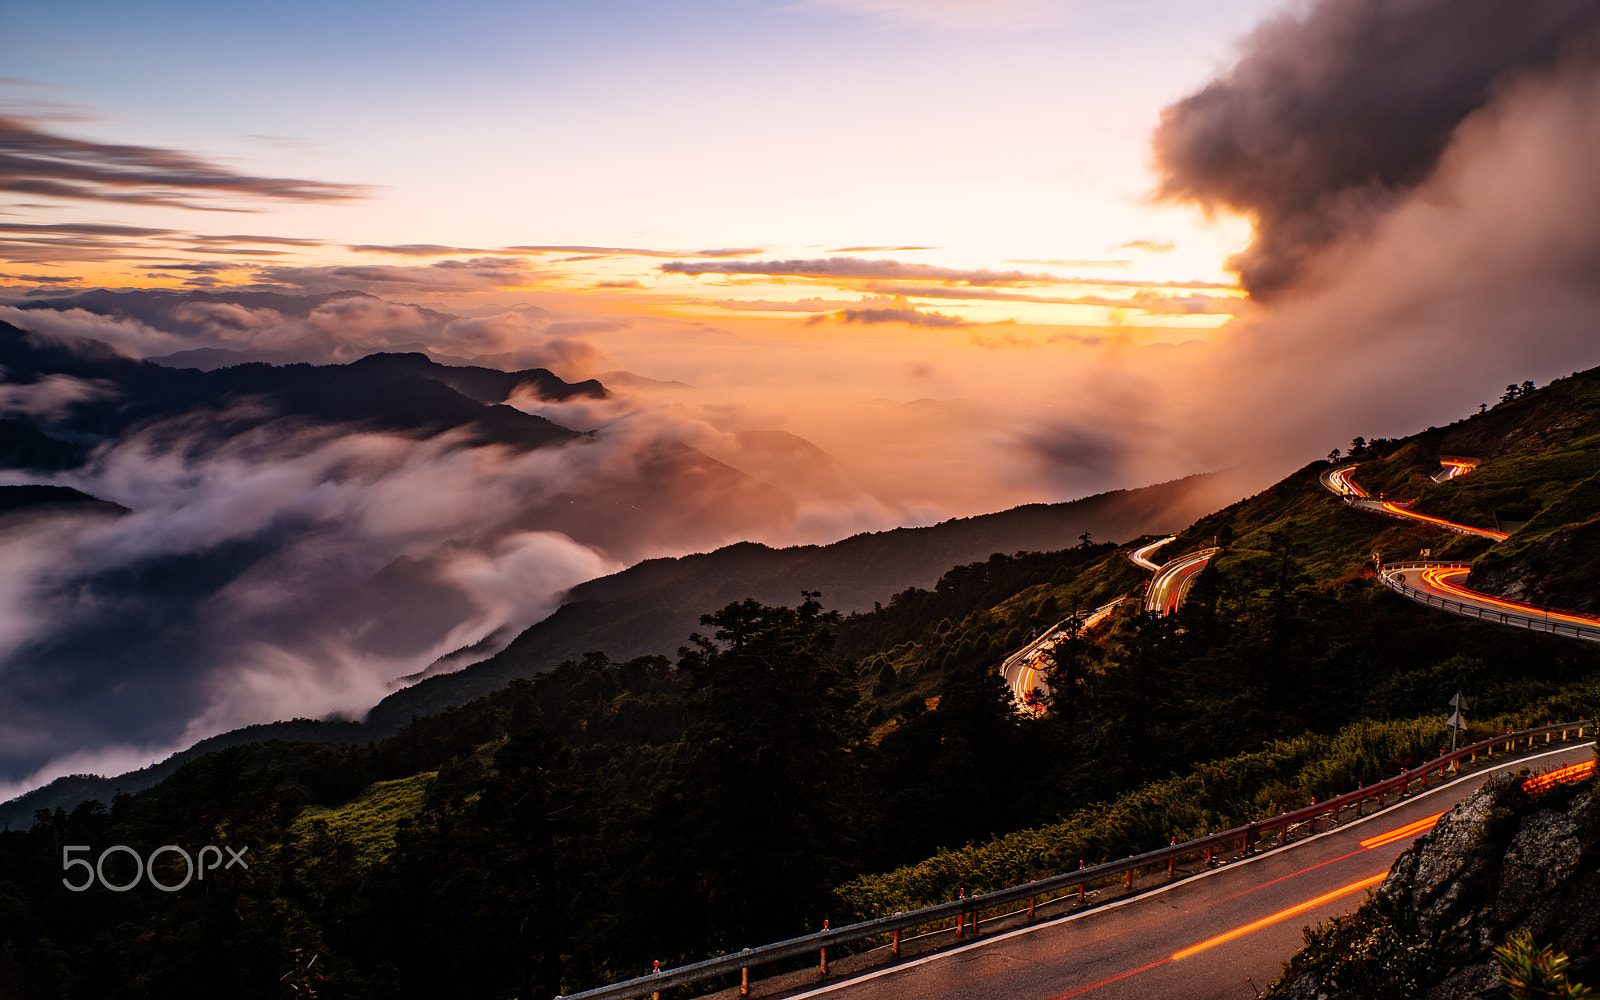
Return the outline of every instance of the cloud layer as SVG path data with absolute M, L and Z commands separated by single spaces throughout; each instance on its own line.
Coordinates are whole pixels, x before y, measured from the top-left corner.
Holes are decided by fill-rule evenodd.
M 220 199 L 240 198 L 295 202 L 341 201 L 363 197 L 366 190 L 357 186 L 302 179 L 249 176 L 179 151 L 146 146 L 104 143 L 72 138 L 43 128 L 35 122 L 15 116 L 0 116 L 0 191 L 31 196 L 152 206 L 230 210 Z
M 1243 44 L 1244 55 L 1229 72 L 1164 112 L 1154 140 L 1163 198 L 1243 213 L 1255 223 L 1255 241 L 1233 262 L 1248 289 L 1258 296 L 1272 295 L 1301 279 L 1315 258 L 1350 232 L 1363 232 L 1433 174 L 1457 127 L 1522 74 L 1547 71 L 1565 45 L 1600 22 L 1600 7 L 1589 0 L 1544 0 L 1516 5 L 1490 0 L 1324 0 L 1306 9 L 1287 13 L 1259 27 Z

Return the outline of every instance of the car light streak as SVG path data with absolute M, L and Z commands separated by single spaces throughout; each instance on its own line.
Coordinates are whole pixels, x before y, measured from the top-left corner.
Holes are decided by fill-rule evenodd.
M 1330 474 L 1328 478 L 1329 482 L 1337 492 L 1346 495 L 1361 497 L 1369 496 L 1365 490 L 1355 483 L 1352 477 L 1354 467 L 1338 470 Z
M 1525 792 L 1532 793 L 1542 791 L 1561 783 L 1581 780 L 1590 776 L 1595 771 L 1595 760 L 1581 762 L 1547 772 L 1524 781 L 1522 786 Z
M 1500 541 L 1507 539 L 1510 535 L 1495 530 L 1470 527 L 1436 517 L 1415 512 L 1394 501 L 1381 502 L 1382 509 L 1395 515 L 1438 525 L 1455 531 L 1467 533 Z
M 1441 812 L 1388 832 L 1361 841 L 1362 848 L 1369 849 L 1385 845 L 1409 836 L 1417 835 L 1432 829 L 1445 813 Z
M 1149 555 L 1159 548 L 1175 540 L 1177 536 L 1173 535 L 1138 548 L 1130 554 L 1130 558 L 1135 564 L 1151 571 L 1159 571 L 1160 565 L 1149 559 Z
M 1174 961 L 1183 959 L 1199 952 L 1235 939 L 1335 900 L 1383 881 L 1389 874 L 1385 872 L 1335 890 L 1204 941 L 1175 953 L 1172 957 Z
M 1168 614 L 1176 611 L 1193 578 L 1220 549 L 1209 548 L 1174 559 L 1163 566 L 1150 584 L 1145 606 L 1147 611 Z
M 1089 986 L 1083 987 L 1055 997 L 1050 1000 L 1066 1000 L 1086 994 L 1105 986 L 1171 962 L 1174 958 L 1166 958 L 1133 970 L 1106 979 Z
M 1452 582 L 1454 578 L 1464 576 L 1471 572 L 1470 567 L 1437 566 L 1424 569 L 1421 574 L 1422 581 L 1429 586 L 1463 601 L 1485 606 L 1502 608 L 1526 618 L 1540 618 L 1551 621 L 1561 621 L 1592 628 L 1600 628 L 1600 618 L 1567 613 L 1495 597 L 1468 589 Z

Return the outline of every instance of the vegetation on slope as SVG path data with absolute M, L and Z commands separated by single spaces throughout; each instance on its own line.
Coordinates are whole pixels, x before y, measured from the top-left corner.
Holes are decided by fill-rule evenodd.
M 203 756 L 144 794 L 46 815 L 31 831 L 0 833 L 0 979 L 17 996 L 278 996 L 300 953 L 320 955 L 313 984 L 321 997 L 544 996 L 808 930 L 827 918 L 923 902 L 1143 848 L 1390 773 L 1437 750 L 1447 697 L 1460 688 L 1490 724 L 1592 714 L 1600 695 L 1600 651 L 1589 645 L 1435 614 L 1372 583 L 1369 555 L 1472 544 L 1434 530 L 1348 510 L 1317 484 L 1318 462 L 1257 495 L 1202 519 L 1167 551 L 1224 544 L 1176 617 L 1153 619 L 1128 601 L 1093 638 L 1058 647 L 1054 710 L 1040 718 L 1019 717 L 993 667 L 1034 631 L 1142 583 L 1123 551 L 1099 545 L 998 557 L 952 570 L 931 590 L 908 589 L 881 607 L 840 618 L 810 594 L 795 608 L 744 600 L 710 608 L 675 660 L 653 655 L 617 662 L 597 652 L 407 725 L 370 746 L 271 742 Z M 249 843 L 254 863 L 190 890 L 70 893 L 59 885 L 62 844 L 162 846 Z M 1410 484 L 1437 455 L 1425 436 L 1381 444 L 1366 458 L 1370 487 Z M 1489 435 L 1507 407 L 1436 432 Z M 1484 461 L 1523 461 L 1509 444 Z

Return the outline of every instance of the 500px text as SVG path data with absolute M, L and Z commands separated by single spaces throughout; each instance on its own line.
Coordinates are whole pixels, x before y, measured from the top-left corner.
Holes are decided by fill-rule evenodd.
M 87 845 L 63 846 L 63 872 L 81 866 L 84 870 L 82 880 L 76 883 L 65 876 L 61 883 L 70 890 L 80 892 L 90 889 L 97 881 L 103 888 L 116 892 L 128 891 L 144 880 L 162 891 L 173 892 L 183 888 L 195 879 L 203 881 L 207 872 L 236 867 L 249 868 L 245 856 L 249 848 L 219 847 L 208 845 L 200 849 L 197 859 L 177 845 L 163 845 L 152 850 L 147 859 L 132 848 L 124 845 L 114 845 L 105 849 L 93 863 L 85 857 L 73 857 L 75 852 L 88 852 L 93 849 Z M 132 858 L 133 866 L 132 878 L 126 878 L 126 863 L 114 864 L 115 869 L 108 878 L 107 863 L 122 855 Z M 164 855 L 174 855 L 173 859 L 163 867 L 168 869 L 165 882 L 158 878 L 156 870 L 157 861 Z M 178 869 L 177 858 L 182 858 L 183 879 L 177 882 L 175 876 Z M 224 865 L 224 850 L 228 856 Z

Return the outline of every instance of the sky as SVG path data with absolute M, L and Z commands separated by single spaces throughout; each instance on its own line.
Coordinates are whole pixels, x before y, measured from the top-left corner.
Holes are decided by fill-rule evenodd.
M 309 516 L 316 533 L 281 539 L 217 621 L 247 621 L 252 646 L 220 650 L 205 679 L 218 698 L 155 734 L 110 725 L 99 744 L 52 741 L 52 706 L 31 705 L 37 724 L 0 733 L 0 794 L 73 770 L 132 766 L 229 725 L 363 707 L 445 650 L 443 637 L 377 658 L 258 610 L 291 588 L 326 537 L 375 566 L 402 557 L 435 566 L 473 611 L 444 632 L 457 645 L 512 632 L 548 612 L 572 583 L 648 556 L 680 554 L 743 539 L 792 545 L 1229 469 L 1241 496 L 1359 436 L 1400 436 L 1474 412 L 1511 382 L 1542 382 L 1595 365 L 1600 281 L 1600 0 L 1229 0 L 695 0 L 661 3 L 437 2 L 239 5 L 0 0 L 0 318 L 45 339 L 106 342 L 125 354 L 343 363 L 378 350 L 426 351 L 440 361 L 602 378 L 613 394 L 602 403 L 515 398 L 511 404 L 585 433 L 586 451 L 513 469 L 534 490 L 639 482 L 664 448 L 688 447 L 782 493 L 781 514 L 659 533 L 624 550 L 542 524 L 514 536 L 472 519 L 474 492 L 505 485 L 504 457 L 391 439 L 306 441 L 297 429 L 210 451 L 175 448 L 192 426 L 102 444 L 85 467 L 53 477 L 0 469 L 1 481 L 67 484 L 134 509 L 140 552 L 152 557 L 252 539 L 254 527 Z M 50 558 L 46 533 L 0 537 L 0 654 L 50 630 L 59 603 L 105 566 L 91 527 L 54 525 L 84 565 Z M 0 418 L 47 422 L 104 388 L 60 381 L 8 385 L 0 372 Z M 106 315 L 57 299 L 97 287 L 209 294 L 161 314 Z M 378 297 L 276 309 L 242 301 L 247 292 L 311 295 L 355 291 Z M 194 516 L 229 509 L 241 484 L 271 481 L 246 523 Z M 472 521 L 475 541 L 413 529 L 441 511 Z M 346 476 L 350 454 L 369 451 L 368 478 Z M 0 655 L 0 703 L 12 694 L 8 662 Z
M 217 275 L 235 283 L 264 266 L 428 264 L 418 245 L 490 251 L 522 246 L 639 248 L 659 252 L 752 248 L 764 259 L 822 259 L 850 247 L 922 248 L 881 252 L 907 263 L 1077 277 L 1232 283 L 1219 262 L 1247 237 L 1247 228 L 1176 206 L 1151 206 L 1148 134 L 1162 105 L 1199 84 L 1228 56 L 1230 41 L 1263 13 L 1263 4 L 862 2 L 518 3 L 276 3 L 270 11 L 173 2 L 140 5 L 8 1 L 0 5 L 0 52 L 6 107 L 56 135 L 178 151 L 251 177 L 308 179 L 329 189 L 275 198 L 231 192 L 172 200 L 250 214 L 37 198 L 5 209 L 26 224 L 103 224 L 311 241 L 313 246 L 237 243 L 194 254 L 179 240 L 135 241 L 153 259 L 71 260 L 62 251 L 15 272 L 81 276 L 93 283 L 178 283 L 189 274 L 140 270 L 141 265 L 197 260 L 240 267 Z M 590 290 L 598 282 L 638 280 L 644 292 L 673 300 L 802 298 L 801 288 L 758 283 L 716 291 L 726 281 L 658 270 L 665 258 L 594 257 L 579 250 L 518 256 L 540 275 L 505 291 Z M 949 303 L 945 312 L 972 320 L 1104 324 L 1106 306 Z M 1128 297 L 1129 287 L 1049 283 L 1050 297 Z M 412 253 L 350 252 L 348 247 L 412 247 Z M 1121 318 L 1144 322 L 1152 314 L 1134 307 Z M 1214 314 L 1186 321 L 1214 326 Z

